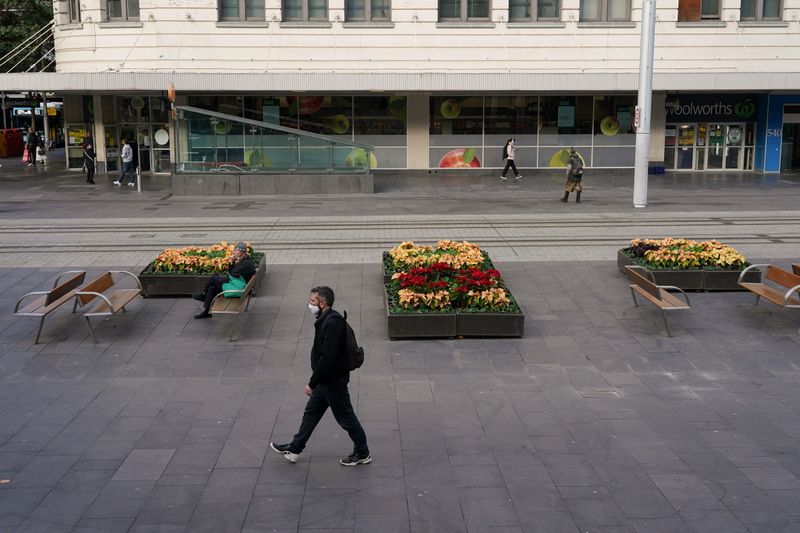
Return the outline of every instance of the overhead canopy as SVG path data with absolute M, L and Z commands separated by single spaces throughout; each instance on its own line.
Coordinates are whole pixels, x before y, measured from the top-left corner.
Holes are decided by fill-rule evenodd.
M 0 75 L 0 91 L 44 91 L 62 93 L 115 93 L 119 91 L 166 91 L 169 83 L 173 83 L 178 92 L 215 92 L 219 93 L 254 92 L 366 93 L 371 92 L 396 93 L 436 93 L 595 92 L 632 92 L 637 90 L 638 76 L 636 72 L 620 73 L 585 72 L 581 73 L 558 73 L 548 72 L 496 74 L 488 71 L 450 73 L 430 72 L 408 73 L 275 72 L 265 73 L 207 73 L 113 72 L 91 73 L 13 73 Z M 800 84 L 800 72 L 764 73 L 708 72 L 682 73 L 654 73 L 654 91 L 796 91 Z

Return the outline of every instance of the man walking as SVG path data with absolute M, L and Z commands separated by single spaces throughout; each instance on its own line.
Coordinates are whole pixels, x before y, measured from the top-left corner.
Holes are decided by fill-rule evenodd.
M 307 403 L 299 430 L 290 443 L 284 444 L 270 443 L 270 447 L 293 464 L 302 452 L 313 431 L 329 406 L 337 422 L 348 434 L 354 444 L 353 454 L 339 460 L 343 466 L 355 466 L 370 463 L 372 459 L 369 452 L 366 435 L 353 409 L 348 391 L 349 375 L 346 351 L 346 323 L 341 314 L 331 308 L 334 302 L 334 291 L 324 285 L 311 290 L 309 301 L 309 310 L 316 318 L 315 325 L 315 334 L 311 352 L 312 375 L 305 389 L 305 394 L 310 397 Z
M 120 186 L 124 181 L 126 175 L 130 175 L 130 180 L 127 184 L 131 187 L 135 186 L 135 178 L 133 172 L 133 151 L 127 139 L 123 137 L 122 142 L 123 145 L 121 154 L 122 160 L 122 166 L 119 179 L 113 182 L 115 186 Z

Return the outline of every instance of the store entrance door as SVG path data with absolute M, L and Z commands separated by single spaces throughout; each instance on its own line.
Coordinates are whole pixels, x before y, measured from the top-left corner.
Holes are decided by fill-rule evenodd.
M 780 171 L 800 171 L 800 105 L 785 105 L 784 108 L 782 138 L 781 139 L 781 158 Z
M 707 136 L 708 140 L 707 154 L 705 168 L 707 170 L 739 170 L 743 169 L 744 149 L 744 124 L 709 124 Z
M 148 126 L 139 126 L 137 129 L 137 139 L 138 157 L 139 169 L 142 174 L 150 173 L 152 168 L 151 161 L 151 153 L 152 143 L 151 128 Z

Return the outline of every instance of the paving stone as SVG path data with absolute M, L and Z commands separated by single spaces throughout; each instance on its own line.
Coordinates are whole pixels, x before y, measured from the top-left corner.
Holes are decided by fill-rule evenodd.
M 136 449 L 131 452 L 114 475 L 112 479 L 116 481 L 133 480 L 158 480 L 166 468 L 175 453 L 175 449 Z

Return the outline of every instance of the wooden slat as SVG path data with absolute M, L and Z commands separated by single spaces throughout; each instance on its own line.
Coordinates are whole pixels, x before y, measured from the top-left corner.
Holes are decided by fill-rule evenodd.
M 81 290 L 91 292 L 103 293 L 109 288 L 113 286 L 114 283 L 111 272 L 106 272 L 96 279 L 84 286 Z M 78 297 L 82 305 L 86 305 L 97 297 L 93 295 L 80 295 Z
M 65 295 L 71 292 L 82 284 L 85 278 L 86 272 L 80 272 L 60 284 L 52 290 L 50 292 L 47 296 L 47 300 L 45 305 L 49 305 L 54 302 L 61 299 Z
M 672 308 L 690 308 L 685 301 L 680 299 L 680 298 L 664 289 L 660 289 L 662 301 L 665 303 L 665 309 Z
M 646 299 L 661 309 L 689 308 L 686 304 L 669 294 L 666 295 L 674 301 L 668 301 L 665 299 L 657 298 L 638 285 L 631 285 L 632 289 L 638 294 Z
M 800 284 L 800 276 L 789 272 L 774 266 L 770 265 L 767 271 L 767 279 L 787 288 L 791 288 Z
M 764 284 L 758 283 L 740 283 L 741 286 L 754 293 L 778 305 L 784 306 L 784 292 L 779 291 L 774 288 Z M 795 296 L 791 296 L 788 302 L 791 305 L 800 305 L 800 299 Z
M 30 302 L 16 312 L 22 314 L 33 313 L 42 314 L 46 314 L 46 312 L 40 308 L 43 308 L 47 299 L 47 295 L 42 295 L 30 301 Z
M 104 300 L 98 298 L 95 304 L 83 314 L 115 314 L 124 306 L 134 299 L 141 293 L 141 289 L 121 289 L 104 295 L 111 301 L 112 306 L 111 310 Z
M 645 291 L 651 296 L 657 300 L 661 300 L 661 294 L 657 285 L 652 282 L 645 277 L 636 269 L 626 266 L 625 269 L 630 281 Z

